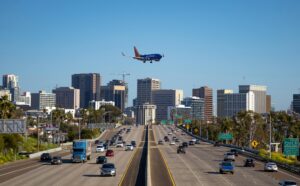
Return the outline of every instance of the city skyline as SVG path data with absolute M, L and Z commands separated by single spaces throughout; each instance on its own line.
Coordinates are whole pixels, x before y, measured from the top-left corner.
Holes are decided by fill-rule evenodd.
M 266 1 L 237 2 L 190 2 L 190 3 L 178 2 L 177 3 L 157 2 L 146 3 L 122 2 L 115 4 L 111 2 L 97 2 L 93 1 L 88 4 L 65 2 L 40 2 L 37 1 L 27 1 L 27 2 L 0 1 L 0 74 L 18 74 L 22 92 L 24 91 L 38 92 L 39 90 L 45 90 L 50 93 L 56 86 L 71 86 L 71 75 L 77 73 L 99 73 L 103 77 L 102 85 L 104 85 L 113 79 L 122 79 L 119 73 L 126 72 L 132 75 L 125 78 L 129 85 L 129 105 L 132 105 L 132 99 L 136 97 L 136 80 L 146 77 L 159 78 L 162 83 L 162 89 L 182 89 L 187 97 L 192 95 L 192 89 L 206 85 L 213 89 L 213 97 L 216 97 L 216 89 L 232 89 L 237 92 L 237 85 L 245 85 L 245 84 L 266 85 L 268 89 L 268 94 L 272 95 L 272 104 L 277 110 L 285 110 L 289 108 L 294 94 L 299 92 L 300 77 L 298 76 L 299 69 L 300 27 L 298 21 L 300 16 L 299 12 L 300 2 L 297 1 L 290 1 L 287 3 L 281 1 Z M 141 53 L 161 52 L 165 57 L 157 64 L 142 64 L 122 56 L 121 52 L 131 55 L 133 54 L 133 45 L 137 46 Z M 155 10 L 146 12 L 139 8 L 140 6 L 151 7 L 153 4 L 158 3 L 159 5 Z

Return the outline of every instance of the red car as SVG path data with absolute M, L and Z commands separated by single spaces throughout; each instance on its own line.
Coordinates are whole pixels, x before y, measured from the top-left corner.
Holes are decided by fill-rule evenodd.
M 106 155 L 108 157 L 113 157 L 114 155 L 114 151 L 112 150 L 107 150 Z

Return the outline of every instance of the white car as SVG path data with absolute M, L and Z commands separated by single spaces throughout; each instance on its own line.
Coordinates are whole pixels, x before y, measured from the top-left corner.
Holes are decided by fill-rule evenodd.
M 96 150 L 96 152 L 104 152 L 105 150 L 104 146 L 102 145 L 97 145 Z
M 133 145 L 129 144 L 128 143 L 125 147 L 125 151 L 133 151 L 134 147 L 133 149 Z
M 176 145 L 175 141 L 171 141 L 170 144 L 171 145 Z
M 168 135 L 172 135 L 172 132 L 169 132 Z
M 229 152 L 229 153 L 224 154 L 224 161 L 229 161 L 227 160 L 231 161 L 235 161 L 235 155 L 233 153 Z
M 195 142 L 197 141 L 196 138 L 192 138 L 192 141 Z
M 118 142 L 116 145 L 117 149 L 119 147 L 124 147 L 124 146 L 123 142 Z
M 269 162 L 265 164 L 264 169 L 266 171 L 278 171 L 278 168 L 276 163 L 272 162 Z

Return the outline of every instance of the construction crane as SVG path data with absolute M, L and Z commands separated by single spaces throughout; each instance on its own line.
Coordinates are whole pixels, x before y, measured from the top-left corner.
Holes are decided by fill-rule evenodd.
M 125 84 L 125 80 L 126 76 L 130 76 L 130 73 L 126 73 L 124 72 L 120 74 L 117 75 L 122 75 L 122 79 Z

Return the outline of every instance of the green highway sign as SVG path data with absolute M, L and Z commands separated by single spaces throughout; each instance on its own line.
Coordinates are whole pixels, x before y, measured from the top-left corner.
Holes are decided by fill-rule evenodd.
M 167 120 L 161 120 L 161 124 L 164 125 L 168 124 L 167 123 Z
M 169 124 L 173 125 L 174 123 L 174 121 L 173 120 L 169 120 Z
M 285 138 L 284 141 L 284 155 L 289 156 L 299 156 L 299 138 Z
M 192 123 L 192 120 L 188 119 L 185 119 L 184 122 L 185 123 L 187 124 Z
M 233 138 L 232 134 L 230 133 L 219 133 L 218 138 L 218 140 L 232 140 Z

